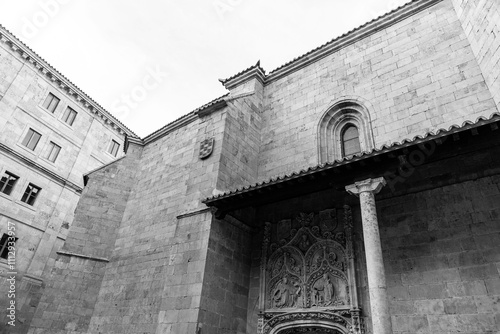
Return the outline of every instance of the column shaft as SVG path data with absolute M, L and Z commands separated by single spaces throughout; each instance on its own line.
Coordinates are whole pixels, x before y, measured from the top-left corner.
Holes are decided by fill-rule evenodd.
M 386 282 L 384 265 L 376 209 L 374 194 L 370 191 L 359 193 L 360 201 L 365 250 L 367 266 L 371 314 L 374 334 L 388 334 L 392 332 L 387 296 Z

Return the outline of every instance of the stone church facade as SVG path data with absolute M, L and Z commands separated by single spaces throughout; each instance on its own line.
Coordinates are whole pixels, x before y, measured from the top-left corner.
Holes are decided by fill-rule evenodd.
M 65 241 L 44 281 L 43 293 L 30 320 L 28 333 L 192 333 L 203 334 L 244 333 L 274 334 L 311 333 L 492 333 L 500 329 L 500 129 L 500 4 L 491 0 L 415 0 L 265 74 L 259 63 L 221 82 L 229 92 L 144 138 L 127 137 L 125 156 L 85 175 L 85 186 Z

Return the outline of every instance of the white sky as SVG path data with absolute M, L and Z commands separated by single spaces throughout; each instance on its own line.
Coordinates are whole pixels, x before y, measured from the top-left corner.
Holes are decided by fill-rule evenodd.
M 228 92 L 217 79 L 229 77 L 261 60 L 261 66 L 268 72 L 322 44 L 409 1 L 406 0 L 154 0 L 0 0 L 0 23 L 13 33 L 64 75 L 141 137 L 145 136 L 198 107 Z M 149 73 L 155 73 L 156 79 Z

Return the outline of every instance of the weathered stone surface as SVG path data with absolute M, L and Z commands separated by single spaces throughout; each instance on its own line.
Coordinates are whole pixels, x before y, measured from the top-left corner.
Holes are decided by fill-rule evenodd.
M 401 147 L 392 158 L 407 175 L 396 181 L 391 179 L 376 200 L 368 194 L 361 194 L 362 202 L 344 192 L 344 186 L 360 180 L 357 176 L 345 183 L 327 180 L 328 189 L 307 193 L 307 180 L 300 195 L 253 206 L 249 195 L 248 206 L 231 212 L 209 211 L 201 199 L 318 164 L 318 122 L 333 104 L 348 98 L 361 104 L 369 111 L 375 148 L 413 137 L 497 112 L 496 69 L 488 71 L 498 52 L 488 48 L 489 28 L 496 27 L 497 7 L 478 1 L 444 0 L 356 40 L 306 66 L 269 81 L 251 78 L 231 88 L 222 108 L 205 113 L 187 115 L 157 137 L 148 136 L 143 147 L 132 145 L 126 158 L 91 174 L 62 250 L 67 254 L 49 252 L 52 269 L 31 326 L 31 334 L 47 332 L 68 334 L 99 333 L 142 334 L 146 333 L 195 334 L 256 333 L 258 325 L 263 228 L 266 222 L 278 224 L 301 212 L 322 212 L 350 204 L 353 214 L 355 272 L 358 298 L 367 333 L 389 332 L 388 326 L 377 326 L 390 317 L 393 333 L 445 333 L 498 331 L 500 182 L 498 147 L 462 153 L 459 132 L 455 151 L 437 157 L 427 151 L 426 160 L 409 171 L 403 169 L 406 149 Z M 213 153 L 206 159 L 199 159 L 199 143 L 208 138 L 214 138 Z M 471 30 L 481 11 L 489 10 L 480 30 Z M 344 163 L 346 174 L 360 157 Z M 33 304 L 42 292 L 33 287 Z M 267 189 L 253 195 L 265 196 Z M 484 135 L 470 130 L 471 136 Z

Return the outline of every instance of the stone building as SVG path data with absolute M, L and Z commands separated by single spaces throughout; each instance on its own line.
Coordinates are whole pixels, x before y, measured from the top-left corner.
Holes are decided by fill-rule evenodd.
M 416 0 L 329 42 L 266 74 L 259 63 L 221 82 L 229 92 L 142 139 L 127 137 L 125 156 L 84 176 L 86 184 L 64 243 L 46 277 L 42 295 L 27 333 L 157 333 L 235 333 L 286 334 L 299 333 L 488 333 L 500 331 L 500 140 L 499 136 L 500 74 L 500 3 L 492 0 Z
M 33 314 L 40 297 L 46 274 L 51 272 L 55 262 L 56 253 L 65 241 L 74 216 L 74 211 L 83 190 L 83 174 L 123 156 L 124 136 L 137 136 L 128 129 L 4 28 L 0 26 L 0 221 L 0 275 L 3 281 L 12 271 L 17 273 L 17 288 L 18 328 L 28 321 Z M 9 304 L 8 292 L 10 285 L 0 284 L 0 307 L 5 310 Z M 15 241 L 16 250 L 15 259 L 8 260 L 8 240 L 9 232 L 13 233 L 11 241 Z

